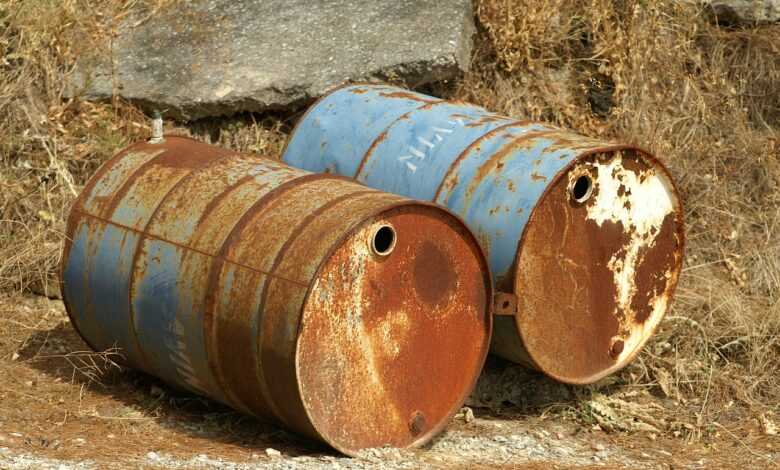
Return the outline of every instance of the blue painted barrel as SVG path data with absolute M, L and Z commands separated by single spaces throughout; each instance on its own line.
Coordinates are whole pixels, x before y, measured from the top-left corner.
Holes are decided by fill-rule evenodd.
M 263 157 L 239 154 L 171 135 L 163 142 L 134 144 L 104 164 L 86 186 L 70 211 L 61 274 L 63 298 L 73 325 L 96 352 L 118 347 L 124 363 L 185 389 L 214 398 L 237 409 L 276 422 L 352 455 L 364 447 L 420 445 L 441 430 L 472 389 L 488 351 L 491 328 L 492 281 L 478 242 L 460 220 L 439 207 L 376 191 L 341 177 L 306 172 Z
M 498 293 L 492 351 L 503 357 L 532 366 L 563 382 L 591 383 L 625 366 L 648 340 L 668 309 L 682 265 L 684 238 L 681 202 L 669 173 L 657 159 L 636 146 L 603 142 L 544 124 L 513 119 L 471 105 L 447 101 L 385 85 L 346 85 L 323 97 L 308 110 L 296 126 L 282 157 L 287 164 L 311 171 L 338 174 L 375 188 L 445 206 L 465 220 L 486 251 Z

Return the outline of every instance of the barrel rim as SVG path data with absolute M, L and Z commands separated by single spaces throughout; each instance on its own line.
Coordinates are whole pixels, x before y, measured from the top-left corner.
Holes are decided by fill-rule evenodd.
M 522 312 L 516 312 L 514 316 L 515 327 L 523 346 L 535 368 L 551 378 L 564 383 L 575 385 L 588 385 L 615 373 L 631 363 L 659 328 L 663 318 L 669 310 L 678 284 L 684 260 L 684 252 L 686 243 L 684 219 L 684 202 L 682 197 L 671 173 L 659 158 L 638 145 L 616 143 L 588 149 L 576 153 L 575 157 L 554 176 L 538 199 L 531 212 L 516 247 L 514 259 L 510 268 L 513 274 L 512 288 L 516 296 L 523 295 L 517 289 L 518 275 L 518 264 L 525 242 L 526 235 L 533 221 L 540 203 L 547 197 L 549 193 L 567 174 L 574 166 L 587 157 L 601 153 L 629 150 L 635 152 L 644 159 L 661 171 L 669 183 L 676 203 L 677 234 L 680 241 L 679 249 L 681 254 L 674 268 L 675 275 L 669 290 L 669 297 L 670 301 L 658 322 L 648 333 L 646 338 L 642 341 L 623 359 L 612 366 L 597 373 L 582 377 L 564 377 L 550 372 L 541 368 L 526 345 L 525 337 L 520 324 Z
M 443 419 L 425 433 L 407 445 L 408 448 L 418 447 L 428 442 L 439 434 L 451 421 L 454 416 L 461 408 L 475 387 L 480 376 L 489 352 L 492 341 L 493 327 L 493 304 L 494 288 L 492 276 L 484 250 L 471 230 L 458 215 L 439 205 L 430 202 L 407 199 L 403 199 L 380 207 L 366 215 L 361 221 L 348 229 L 335 240 L 320 261 L 313 275 L 303 300 L 300 313 L 302 318 L 303 314 L 313 290 L 312 286 L 335 253 L 346 241 L 360 230 L 372 219 L 400 208 L 407 207 L 425 207 L 441 214 L 457 223 L 467 237 L 472 246 L 476 248 L 477 258 L 482 267 L 479 274 L 482 274 L 486 291 L 485 319 L 487 334 L 483 343 L 481 357 L 478 358 L 478 367 L 468 387 L 464 389 L 462 395 Z M 296 385 L 306 417 L 310 424 L 321 440 L 346 456 L 356 457 L 362 449 L 351 449 L 347 448 L 320 432 L 310 412 L 309 407 L 304 404 L 301 384 L 299 356 L 300 348 L 300 341 L 303 322 L 300 321 L 296 332 L 294 365 L 296 377 Z M 364 184 L 348 179 L 354 183 Z

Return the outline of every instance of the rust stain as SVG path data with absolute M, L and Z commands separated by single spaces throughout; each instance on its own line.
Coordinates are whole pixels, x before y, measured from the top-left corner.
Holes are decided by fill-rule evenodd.
M 469 144 L 452 162 L 445 173 L 438 187 L 432 200 L 437 202 L 444 191 L 449 194 L 458 182 L 458 177 L 457 170 L 465 158 L 474 151 L 479 151 L 481 145 L 486 141 L 494 136 L 503 132 L 510 127 L 520 126 L 524 125 L 522 121 L 514 121 L 498 127 L 484 134 Z M 446 204 L 446 200 L 441 202 Z
M 339 448 L 381 444 L 402 447 L 411 442 L 424 442 L 436 433 L 457 408 L 476 377 L 473 372 L 487 348 L 485 327 L 488 322 L 485 267 L 473 254 L 479 249 L 473 237 L 462 238 L 464 234 L 454 221 L 425 215 L 435 215 L 430 209 L 403 205 L 377 214 L 351 233 L 320 268 L 305 308 L 300 343 L 299 362 L 313 365 L 304 369 L 299 365 L 303 390 L 317 388 L 320 393 L 308 395 L 307 404 L 314 422 L 329 435 L 337 435 L 340 430 L 360 428 L 362 434 L 331 444 Z M 397 234 L 397 246 L 388 257 L 376 258 L 369 248 L 373 227 L 380 224 L 393 226 Z M 358 414 L 349 412 L 356 402 L 370 404 Z M 426 383 L 437 383 L 435 397 L 426 391 Z M 427 368 L 417 367 L 421 358 L 427 358 Z M 449 273 L 441 272 L 444 265 Z
M 543 175 L 541 175 L 535 171 L 531 173 L 531 179 L 534 181 L 540 181 L 544 182 L 547 181 L 547 177 Z
M 402 91 L 397 91 L 393 92 L 380 92 L 379 95 L 386 98 L 400 98 L 419 102 L 429 104 L 441 101 L 441 100 L 430 98 L 425 98 L 421 95 L 412 92 Z
M 557 176 L 534 209 L 522 237 L 516 260 L 515 290 L 520 293 L 518 309 L 523 313 L 518 326 L 524 344 L 536 366 L 556 379 L 571 383 L 590 383 L 621 368 L 631 360 L 651 335 L 667 308 L 681 265 L 683 228 L 679 197 L 661 164 L 638 151 L 600 147 L 583 154 Z M 576 202 L 570 194 L 574 180 L 587 173 L 593 180 L 593 191 L 583 203 Z M 562 292 L 545 289 L 551 284 L 567 286 Z M 650 172 L 655 176 L 642 178 Z

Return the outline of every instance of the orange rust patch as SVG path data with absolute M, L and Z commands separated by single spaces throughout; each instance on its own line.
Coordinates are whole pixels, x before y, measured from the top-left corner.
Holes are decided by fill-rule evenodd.
M 396 91 L 394 92 L 380 92 L 379 95 L 383 97 L 390 98 L 401 98 L 416 101 L 423 103 L 434 103 L 440 100 L 434 99 L 427 99 L 421 96 L 411 92 L 403 91 Z
M 369 221 L 340 245 L 320 271 L 303 313 L 303 325 L 298 344 L 298 371 L 304 403 L 315 426 L 336 448 L 349 453 L 361 447 L 386 445 L 402 447 L 425 442 L 442 427 L 465 398 L 478 374 L 488 345 L 490 289 L 484 261 L 479 260 L 477 243 L 452 219 L 442 218 L 430 208 L 407 206 L 386 212 Z M 397 233 L 397 246 L 388 257 L 375 257 L 369 247 L 374 225 L 391 224 Z

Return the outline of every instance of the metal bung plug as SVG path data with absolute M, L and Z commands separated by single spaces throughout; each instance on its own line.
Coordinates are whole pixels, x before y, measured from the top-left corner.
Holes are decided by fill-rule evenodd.
M 152 124 L 152 135 L 149 141 L 150 144 L 160 144 L 164 142 L 164 138 L 163 123 L 162 115 L 160 111 L 156 111 L 153 113 Z

